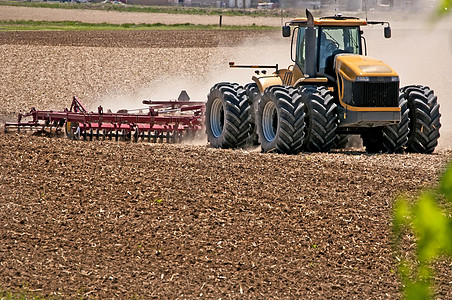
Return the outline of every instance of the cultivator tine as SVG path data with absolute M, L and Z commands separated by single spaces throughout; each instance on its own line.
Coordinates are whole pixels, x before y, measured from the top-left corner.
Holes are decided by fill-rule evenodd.
M 135 131 L 133 135 L 133 142 L 138 142 L 138 140 L 139 136 L 138 131 Z

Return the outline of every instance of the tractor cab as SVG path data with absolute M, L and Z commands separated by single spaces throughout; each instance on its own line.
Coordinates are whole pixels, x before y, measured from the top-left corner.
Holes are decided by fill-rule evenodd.
M 291 26 L 293 27 L 292 42 L 292 53 L 291 57 L 294 62 L 294 70 L 302 80 L 318 78 L 322 83 L 325 78 L 333 85 L 337 80 L 337 76 L 335 68 L 337 55 L 366 55 L 365 51 L 361 41 L 364 40 L 360 26 L 371 24 L 382 24 L 387 22 L 374 22 L 352 17 L 345 17 L 338 15 L 331 17 L 314 18 L 311 13 L 307 10 L 307 17 L 294 19 L 287 23 L 283 28 L 283 36 L 287 37 L 291 36 Z M 391 37 L 389 24 L 385 29 L 385 37 Z
M 317 28 L 315 37 L 316 43 L 315 51 L 316 53 L 316 66 L 315 64 L 316 73 L 321 76 L 334 77 L 333 63 L 336 55 L 345 53 L 350 54 L 362 54 L 360 31 L 359 26 L 322 26 Z M 305 73 L 306 67 L 306 53 L 307 49 L 306 36 L 306 27 L 297 27 L 297 36 L 295 58 L 295 62 L 302 72 Z

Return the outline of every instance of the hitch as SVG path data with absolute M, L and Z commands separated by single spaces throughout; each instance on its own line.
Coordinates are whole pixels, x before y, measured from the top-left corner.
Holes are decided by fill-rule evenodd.
M 235 65 L 235 62 L 229 62 L 229 67 L 232 68 L 247 68 L 264 69 L 275 68 L 277 73 L 278 69 L 278 64 L 274 65 Z

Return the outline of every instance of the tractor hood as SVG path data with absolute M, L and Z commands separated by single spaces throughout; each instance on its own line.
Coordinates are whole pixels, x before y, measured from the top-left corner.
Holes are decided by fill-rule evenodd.
M 398 74 L 389 66 L 383 62 L 379 60 L 365 56 L 360 55 L 340 54 L 335 57 L 336 72 L 345 77 L 345 79 L 352 81 L 358 80 L 359 81 L 369 81 L 369 77 L 392 77 L 394 81 L 398 81 Z

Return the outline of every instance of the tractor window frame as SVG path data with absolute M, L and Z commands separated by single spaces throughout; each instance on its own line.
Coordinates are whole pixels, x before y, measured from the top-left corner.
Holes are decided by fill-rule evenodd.
M 305 43 L 305 35 L 306 27 L 300 26 L 299 26 L 295 28 L 294 33 L 296 32 L 297 34 L 295 52 L 296 50 L 295 57 L 295 61 L 294 61 L 298 66 L 303 73 L 306 67 L 306 63 L 305 59 L 306 55 L 305 50 L 306 50 Z

